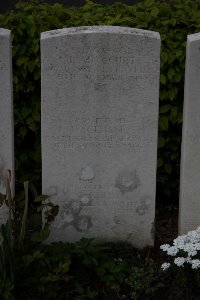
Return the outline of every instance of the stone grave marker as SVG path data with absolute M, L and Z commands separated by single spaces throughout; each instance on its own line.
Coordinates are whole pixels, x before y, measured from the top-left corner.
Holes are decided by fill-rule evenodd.
M 12 67 L 11 44 L 11 34 L 10 30 L 0 28 L 0 194 L 6 194 L 4 176 L 4 170 L 7 169 L 11 170 L 11 186 L 12 192 L 14 195 L 14 160 L 13 125 L 13 118 L 12 79 Z M 8 209 L 5 203 L 4 204 L 0 203 L 0 224 L 5 222 L 7 218 L 8 213 Z
M 200 211 L 200 33 L 195 33 L 197 34 L 188 35 L 187 41 L 186 58 L 185 81 L 184 100 L 183 125 L 182 134 L 181 161 L 180 184 L 180 194 L 179 217 L 179 234 L 186 234 L 188 231 L 196 229 L 196 227 L 200 226 L 200 217 L 199 219 Z
M 52 225 L 49 241 L 61 240 L 66 241 L 76 241 L 83 237 L 94 237 L 99 241 L 127 241 L 139 248 L 149 245 L 153 245 L 154 239 L 155 199 L 156 180 L 157 138 L 159 91 L 160 49 L 160 38 L 158 33 L 149 31 L 122 27 L 102 26 L 70 28 L 41 33 L 42 87 L 42 178 L 43 193 L 49 195 L 54 203 L 59 205 L 59 213 Z

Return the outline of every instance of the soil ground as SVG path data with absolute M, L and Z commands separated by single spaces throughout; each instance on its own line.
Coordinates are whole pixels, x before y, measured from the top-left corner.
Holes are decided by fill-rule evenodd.
M 160 249 L 160 245 L 165 244 L 172 244 L 174 238 L 175 239 L 178 235 L 178 207 L 176 206 L 171 205 L 165 206 L 161 205 L 163 206 L 159 206 L 156 210 L 155 231 L 155 247 L 154 245 L 155 254 L 158 258 L 159 259 L 161 255 L 162 257 L 162 252 Z

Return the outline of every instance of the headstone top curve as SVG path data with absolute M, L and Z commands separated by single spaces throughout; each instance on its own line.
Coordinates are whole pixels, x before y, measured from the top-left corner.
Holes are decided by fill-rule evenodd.
M 0 28 L 0 36 L 10 36 L 11 35 L 11 31 L 8 29 Z
M 41 40 L 68 35 L 73 34 L 83 34 L 96 33 L 94 34 L 101 33 L 122 34 L 130 34 L 139 35 L 160 40 L 160 34 L 157 32 L 146 30 L 135 28 L 116 26 L 83 26 L 79 27 L 71 27 L 67 28 L 59 29 L 43 32 L 41 34 Z
M 189 35 L 187 37 L 188 42 L 194 42 L 199 40 L 200 38 L 200 33 L 197 33 Z

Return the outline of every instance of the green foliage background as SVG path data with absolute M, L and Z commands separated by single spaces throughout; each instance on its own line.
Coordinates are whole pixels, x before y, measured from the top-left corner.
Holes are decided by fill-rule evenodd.
M 126 26 L 145 29 L 159 32 L 162 40 L 161 59 L 160 96 L 159 134 L 158 155 L 157 194 L 160 200 L 168 199 L 172 202 L 178 199 L 180 152 L 184 78 L 185 50 L 187 34 L 195 33 L 200 31 L 200 0 L 177 0 L 164 2 L 151 0 L 146 0 L 131 6 L 120 3 L 105 6 L 86 1 L 85 5 L 79 8 L 66 8 L 59 4 L 48 4 L 41 2 L 29 2 L 17 4 L 16 9 L 0 16 L 0 27 L 12 29 L 13 48 L 14 96 L 15 130 L 15 155 L 17 187 L 24 181 L 33 180 L 40 188 L 41 180 L 40 122 L 40 32 L 66 27 L 99 25 Z

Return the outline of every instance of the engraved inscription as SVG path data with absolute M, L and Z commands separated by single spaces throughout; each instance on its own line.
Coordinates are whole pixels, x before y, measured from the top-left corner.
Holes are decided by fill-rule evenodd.
M 88 80 L 96 82 L 113 81 L 140 81 L 146 79 L 148 79 L 150 70 L 149 65 L 141 64 L 141 62 L 136 61 L 135 57 L 130 55 L 132 54 L 130 52 L 128 57 L 126 53 L 122 54 L 120 49 L 114 49 L 114 51 L 108 48 L 96 48 L 90 49 L 80 48 L 80 50 L 74 48 L 74 55 L 70 54 L 66 55 L 64 59 L 66 61 L 62 64 L 51 62 L 44 64 L 42 68 L 42 72 L 54 75 L 58 78 L 63 80 L 63 79 L 71 81 L 76 80 Z M 96 64 L 94 63 L 98 63 L 98 68 L 91 67 Z M 63 56 L 60 56 L 60 60 L 63 60 Z
M 124 147 L 132 149 L 141 149 L 144 144 L 149 144 L 154 142 L 153 137 L 149 136 L 144 136 L 138 137 L 135 132 L 137 127 L 139 131 L 140 128 L 154 126 L 156 125 L 154 123 L 150 124 L 147 120 L 141 124 L 125 118 L 114 119 L 110 118 L 75 118 L 71 123 L 65 124 L 65 133 L 62 135 L 48 135 L 44 137 L 48 143 L 53 142 L 53 146 L 55 150 L 76 150 L 74 149 L 81 150 L 88 149 L 94 151 L 100 149 L 112 149 L 121 147 L 124 148 Z M 70 122 L 70 119 L 65 122 Z
M 117 187 L 120 191 L 122 195 L 128 192 L 132 192 L 140 186 L 140 181 L 137 174 L 136 170 L 122 170 L 118 175 L 115 182 L 115 187 Z
M 71 136 L 47 135 L 49 136 L 45 136 L 45 138 L 46 142 L 51 143 L 55 151 L 56 150 L 89 150 L 93 151 L 102 150 L 117 149 L 122 148 L 122 147 L 127 149 L 129 148 L 133 150 L 138 150 L 143 148 L 145 143 L 146 144 L 154 143 L 154 141 L 153 137 L 148 137 L 140 138 L 142 139 L 136 141 L 134 140 L 134 136 L 129 136 L 125 137 L 121 136 L 114 136 L 110 135 L 103 138 L 99 141 L 96 141 L 93 137 L 75 136 Z
M 189 139 L 189 143 L 193 145 L 200 145 L 200 136 L 194 135 L 192 136 L 190 136 Z

